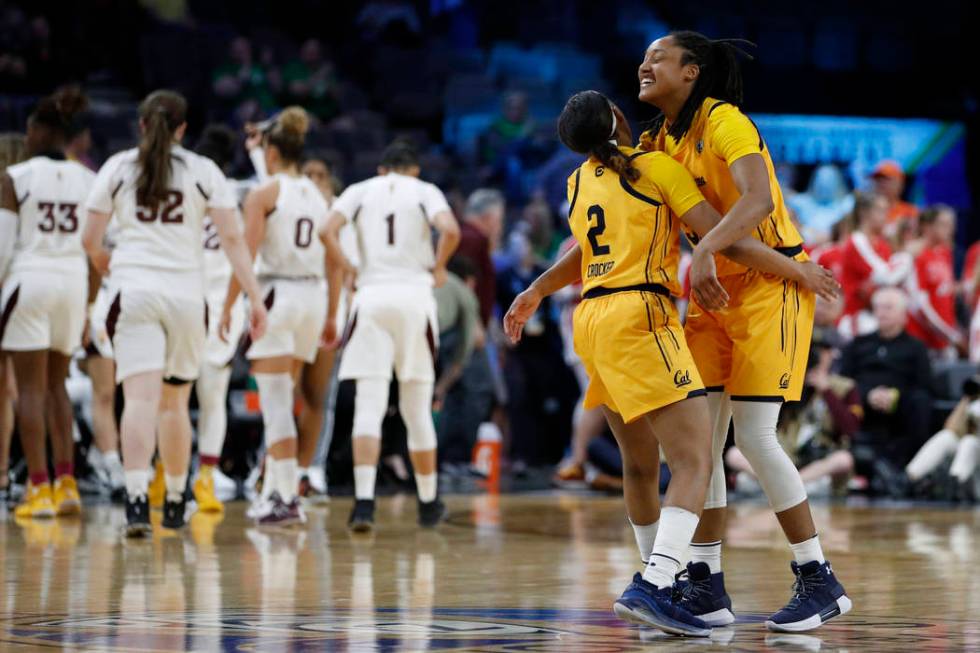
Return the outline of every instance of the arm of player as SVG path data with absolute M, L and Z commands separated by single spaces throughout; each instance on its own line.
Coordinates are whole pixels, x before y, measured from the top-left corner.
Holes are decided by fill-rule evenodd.
M 219 330 L 219 337 L 225 338 L 230 330 L 231 312 L 245 282 L 254 283 L 254 288 L 245 288 L 250 300 L 250 320 L 260 315 L 263 322 L 263 332 L 266 312 L 257 280 L 252 269 L 252 263 L 265 234 L 265 222 L 268 211 L 274 208 L 278 193 L 278 183 L 274 181 L 249 192 L 243 204 L 243 212 L 245 216 L 245 232 L 243 236 L 235 220 L 235 213 L 232 209 L 211 210 L 210 215 L 216 227 L 221 245 L 233 268 L 234 274 L 230 280 L 223 308 Z M 224 242 L 226 230 L 235 244 L 235 254 Z
M 105 212 L 90 210 L 86 222 L 82 237 L 83 247 L 93 267 L 101 277 L 108 274 L 110 258 L 110 254 L 104 245 L 104 237 L 111 215 Z
M 321 339 L 328 348 L 336 347 L 338 337 L 337 318 L 342 288 L 352 284 L 356 274 L 356 270 L 344 253 L 340 243 L 340 231 L 347 222 L 346 215 L 337 211 L 333 211 L 321 229 L 319 235 L 326 251 L 326 258 L 328 285 L 328 304 L 327 317 L 323 334 Z
M 12 179 L 5 173 L 0 176 L 0 280 L 5 276 L 6 270 L 12 256 L 19 222 L 18 207 L 14 185 Z
M 578 282 L 581 278 L 582 253 L 580 245 L 576 244 L 564 255 L 534 281 L 529 288 L 516 297 L 504 317 L 504 331 L 514 344 L 520 341 L 524 326 L 538 308 L 542 300 L 565 286 Z
M 435 287 L 441 287 L 446 281 L 447 274 L 446 267 L 449 261 L 459 244 L 461 236 L 458 223 L 451 211 L 440 211 L 433 216 L 432 224 L 439 234 L 435 256 L 435 266 L 433 272 Z

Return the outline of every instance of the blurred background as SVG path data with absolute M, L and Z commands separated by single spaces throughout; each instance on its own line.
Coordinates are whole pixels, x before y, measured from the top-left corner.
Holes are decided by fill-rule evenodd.
M 767 0 L 684 3 L 551 1 L 377 0 L 367 2 L 162 0 L 0 1 L 0 131 L 20 133 L 37 98 L 66 83 L 80 83 L 93 101 L 78 156 L 94 169 L 111 154 L 136 143 L 136 105 L 147 92 L 163 86 L 181 91 L 190 101 L 188 145 L 212 122 L 231 126 L 243 141 L 227 174 L 240 179 L 253 176 L 242 129 L 290 104 L 302 104 L 316 119 L 307 150 L 329 164 L 338 188 L 374 175 L 382 148 L 396 137 L 409 138 L 423 151 L 422 176 L 444 189 L 464 227 L 464 244 L 453 270 L 477 298 L 478 316 L 444 325 L 442 373 L 437 406 L 443 471 L 450 480 L 471 478 L 471 451 L 478 442 L 501 440 L 508 477 L 617 491 L 617 453 L 600 421 L 576 408 L 584 381 L 568 341 L 575 292 L 546 304 L 517 349 L 504 342 L 497 323 L 514 296 L 554 259 L 567 239 L 565 181 L 582 160 L 559 146 L 554 122 L 568 95 L 590 87 L 605 92 L 625 110 L 637 136 L 654 111 L 636 100 L 636 69 L 649 42 L 673 29 L 694 29 L 713 37 L 738 37 L 757 43 L 754 61 L 745 63 L 746 105 L 767 142 L 811 255 L 840 274 L 849 305 L 823 307 L 812 363 L 816 381 L 793 419 L 824 410 L 812 420 L 833 443 L 828 450 L 797 457 L 803 466 L 837 453 L 835 472 L 814 476 L 819 490 L 976 500 L 975 487 L 941 470 L 914 478 L 903 469 L 955 406 L 977 398 L 962 389 L 980 359 L 980 320 L 976 319 L 978 236 L 972 190 L 980 183 L 978 72 L 968 35 L 967 3 L 945 0 L 919 3 L 831 0 L 789 3 Z M 931 371 L 917 370 L 921 387 L 889 386 L 914 403 L 915 427 L 885 470 L 860 462 L 909 421 L 905 408 L 882 412 L 868 396 L 882 384 L 862 377 L 867 369 L 842 369 L 852 338 L 880 330 L 870 297 L 881 284 L 902 288 L 908 298 L 903 323 L 928 352 Z M 895 272 L 886 283 L 852 276 L 851 232 L 864 230 L 889 244 L 881 260 Z M 844 378 L 852 421 L 827 424 L 837 405 L 826 377 Z M 331 484 L 341 485 L 350 468 L 341 436 L 330 446 Z M 733 456 L 730 481 L 746 493 L 757 489 Z M 341 389 L 335 433 L 349 429 L 349 393 Z M 800 434 L 784 423 L 788 448 L 799 452 Z M 964 411 L 960 439 L 978 431 Z M 237 428 L 259 423 L 241 407 Z M 244 474 L 233 451 L 228 473 Z M 242 369 L 235 392 L 248 391 Z M 392 478 L 409 478 L 394 464 Z

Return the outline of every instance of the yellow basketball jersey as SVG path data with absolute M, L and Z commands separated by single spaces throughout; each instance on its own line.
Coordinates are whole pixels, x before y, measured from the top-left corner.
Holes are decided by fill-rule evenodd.
M 664 286 L 672 295 L 679 295 L 681 290 L 677 274 L 680 228 L 677 218 L 704 200 L 690 174 L 679 164 L 662 152 L 644 152 L 628 147 L 620 147 L 621 151 L 630 157 L 642 176 L 637 182 L 631 182 L 594 159 L 589 159 L 568 178 L 569 225 L 582 250 L 582 270 L 583 294 L 594 288 L 602 287 L 610 289 L 653 284 Z
M 706 199 L 723 217 L 740 197 L 729 167 L 741 157 L 751 154 L 762 154 L 768 170 L 774 210 L 755 230 L 754 237 L 775 248 L 791 248 L 802 244 L 802 238 L 790 219 L 766 144 L 753 122 L 733 104 L 707 97 L 696 115 L 689 130 L 679 142 L 668 136 L 665 125 L 655 134 L 648 132 L 642 133 L 639 146 L 641 150 L 665 152 L 672 158 L 683 165 L 695 179 Z M 722 256 L 716 256 L 717 274 L 722 276 L 744 272 L 746 268 Z

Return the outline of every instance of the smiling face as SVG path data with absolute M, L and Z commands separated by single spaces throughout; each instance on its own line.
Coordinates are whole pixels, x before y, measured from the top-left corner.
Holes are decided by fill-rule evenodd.
M 683 48 L 677 46 L 671 36 L 666 36 L 655 41 L 650 45 L 638 70 L 639 91 L 638 100 L 659 107 L 666 98 L 674 97 L 680 94 L 688 94 L 699 73 L 699 67 L 693 63 L 682 63 L 687 53 Z

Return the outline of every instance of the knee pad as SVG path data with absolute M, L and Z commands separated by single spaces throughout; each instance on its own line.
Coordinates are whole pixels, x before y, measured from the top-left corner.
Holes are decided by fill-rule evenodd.
M 709 392 L 707 396 L 710 414 L 713 419 L 712 450 L 712 474 L 705 500 L 704 509 L 714 509 L 727 507 L 727 486 L 722 456 L 727 439 L 732 413 L 730 395 L 724 392 Z
M 399 407 L 402 418 L 406 425 L 408 440 L 408 448 L 410 452 L 434 450 L 437 446 L 436 435 L 432 418 L 432 406 L 433 386 L 432 382 L 418 382 L 411 381 L 399 383 Z
M 371 378 L 367 379 L 357 379 L 356 386 L 353 431 L 353 437 L 381 437 L 381 427 L 388 405 L 389 383 L 388 379 Z
M 297 432 L 292 410 L 293 404 L 293 382 L 291 376 L 287 373 L 271 374 L 259 373 L 254 375 L 259 392 L 261 409 L 264 427 L 266 446 L 271 446 L 280 441 L 296 437 Z
M 798 471 L 786 452 L 782 448 L 776 436 L 776 427 L 781 404 L 769 402 L 731 401 L 735 430 L 735 443 L 751 465 L 767 497 L 774 512 L 778 513 L 793 507 L 806 500 L 806 492 Z

